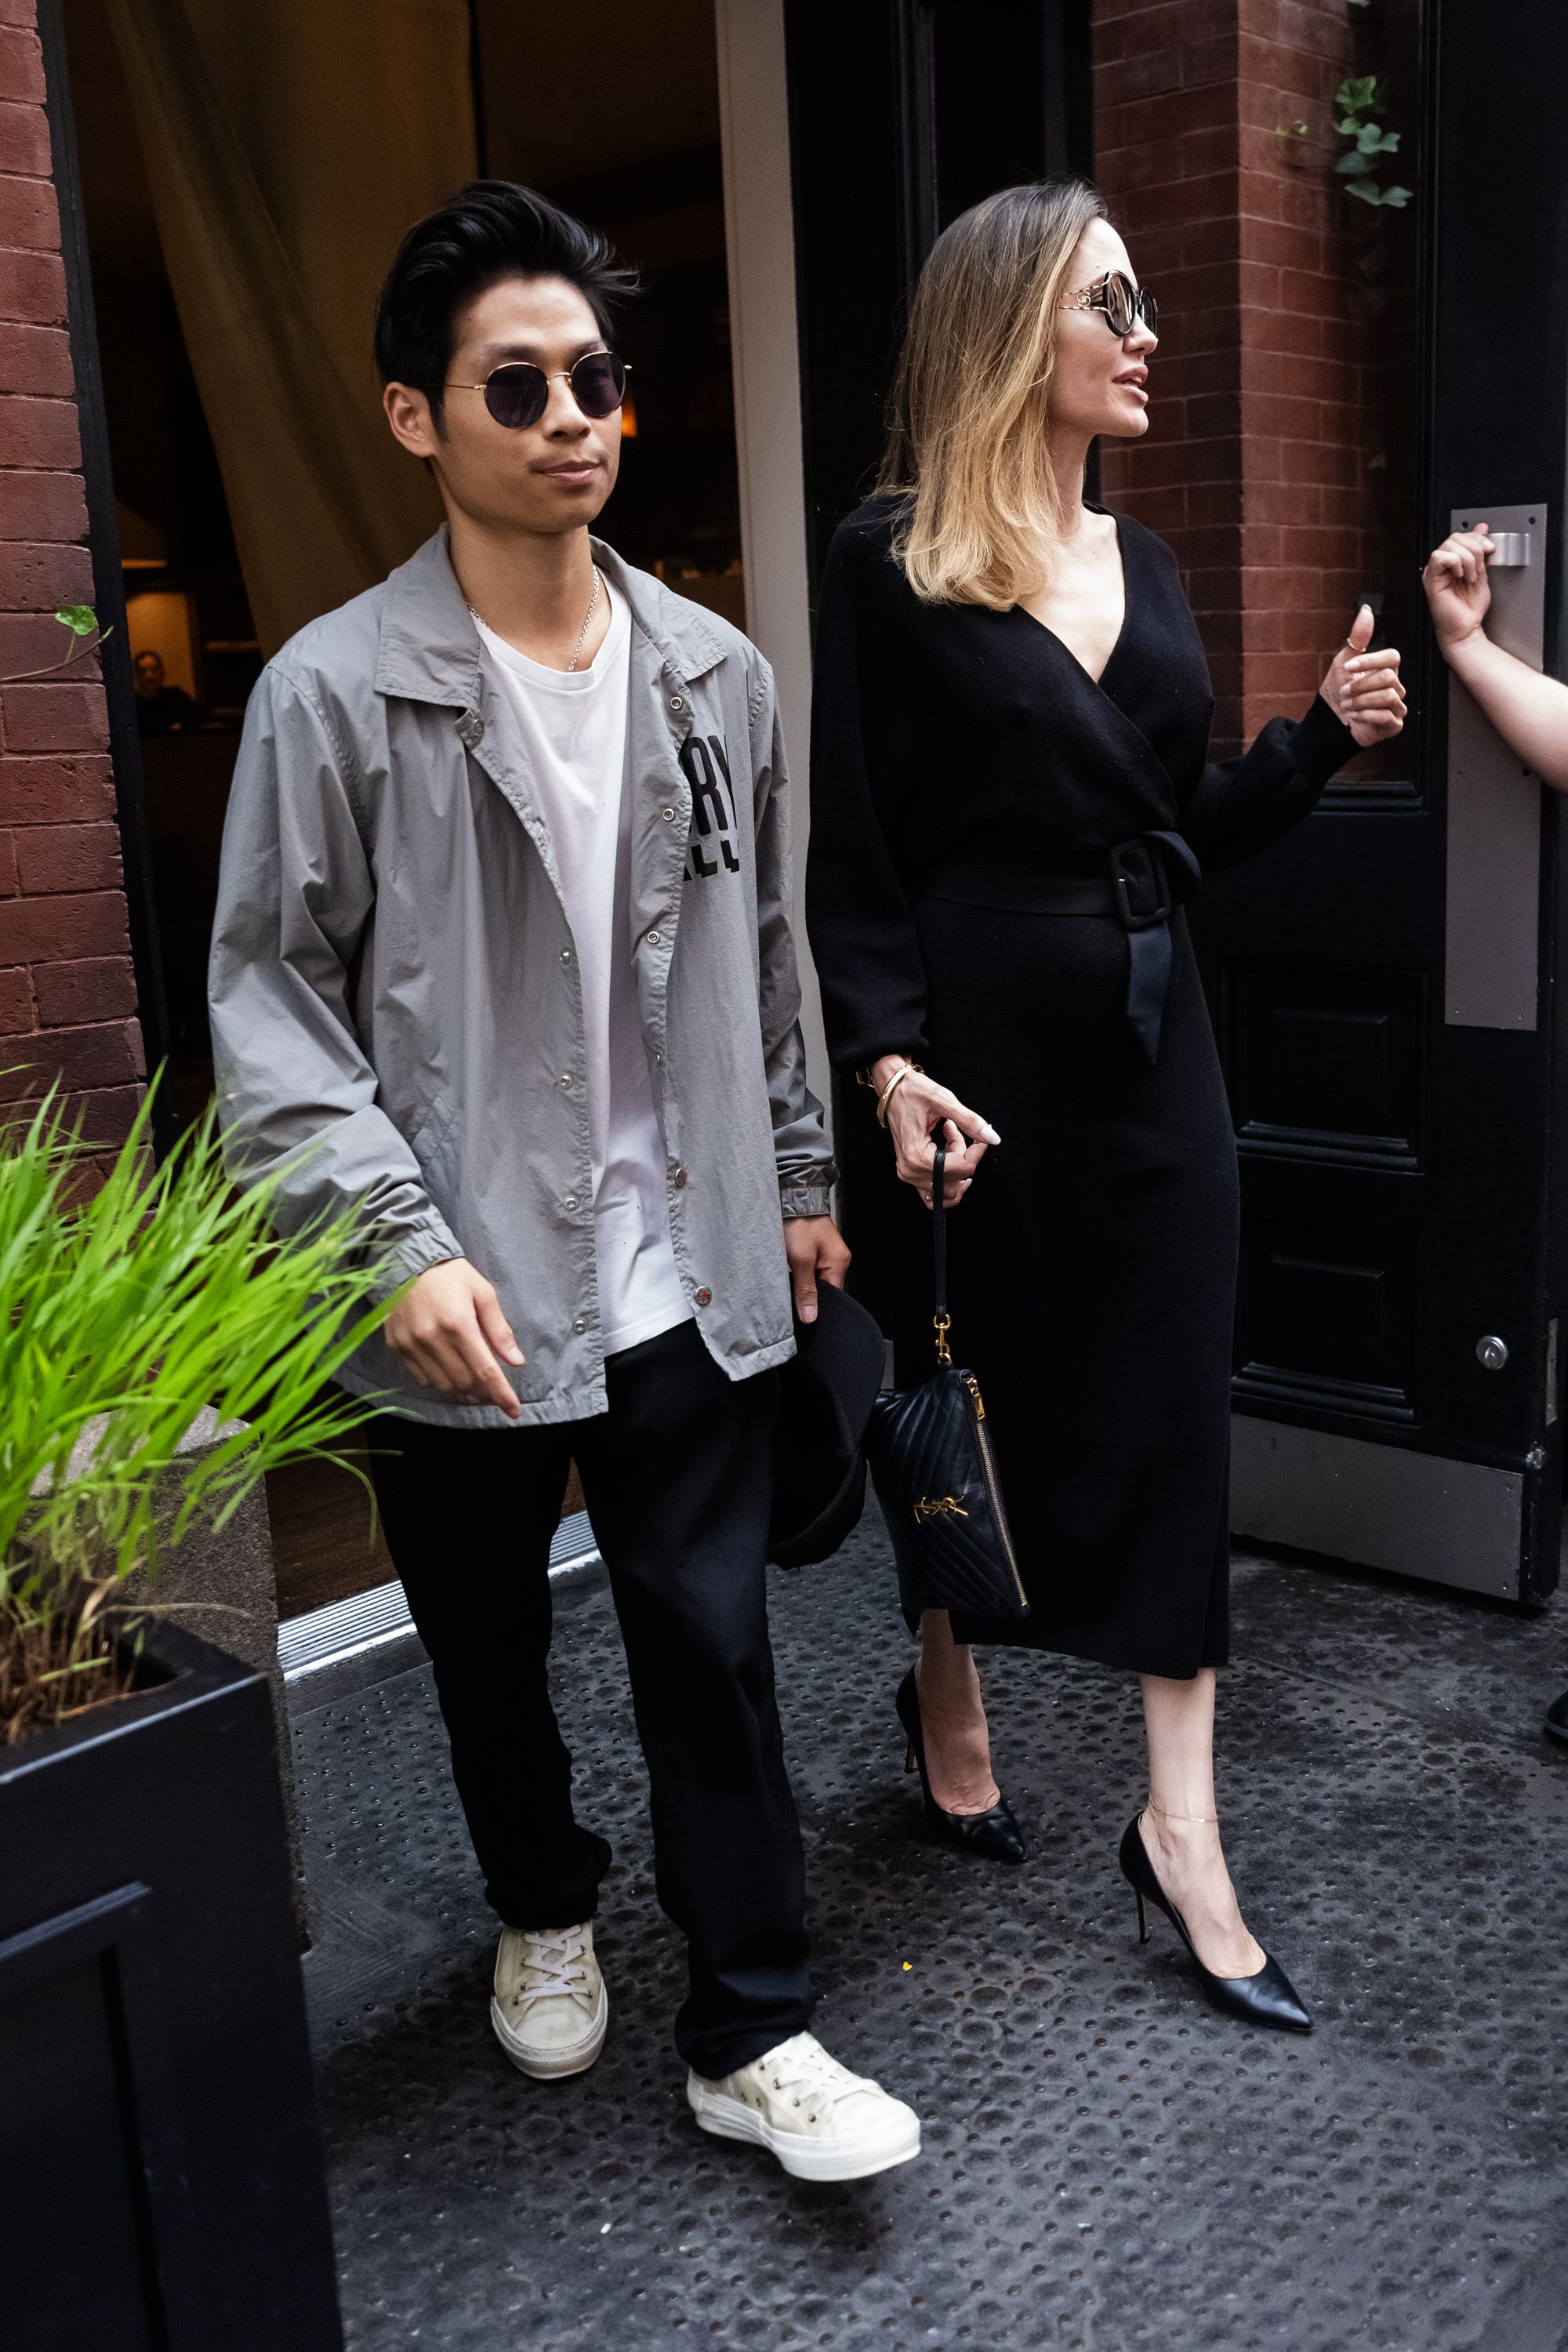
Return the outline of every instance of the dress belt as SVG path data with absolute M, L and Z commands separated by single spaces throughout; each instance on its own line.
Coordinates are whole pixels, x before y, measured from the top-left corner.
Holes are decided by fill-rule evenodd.
M 1007 859 L 995 852 L 975 851 L 946 862 L 925 877 L 919 895 L 1032 914 L 1104 916 L 1118 921 L 1129 939 L 1129 971 L 1126 1006 L 1128 1021 L 1151 1065 L 1156 1062 L 1173 959 L 1170 918 L 1175 908 L 1192 895 L 1202 880 L 1201 863 L 1185 839 L 1174 831 L 1154 830 L 1112 845 L 1103 852 L 1069 853 L 1055 867 L 1042 860 Z M 1094 862 L 1102 860 L 1103 871 L 1092 871 Z

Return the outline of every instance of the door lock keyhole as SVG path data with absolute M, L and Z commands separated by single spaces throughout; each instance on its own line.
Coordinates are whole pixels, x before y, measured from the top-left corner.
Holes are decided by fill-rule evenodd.
M 1500 1371 L 1507 1365 L 1510 1352 L 1506 1343 L 1500 1336 L 1489 1335 L 1479 1339 L 1476 1346 L 1476 1355 L 1482 1368 L 1491 1372 Z

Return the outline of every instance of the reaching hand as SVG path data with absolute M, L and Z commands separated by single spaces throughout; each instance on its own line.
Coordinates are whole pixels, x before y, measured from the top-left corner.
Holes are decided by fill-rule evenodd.
M 1487 523 L 1479 521 L 1473 528 L 1450 534 L 1433 552 L 1423 571 L 1423 582 L 1442 656 L 1510 750 L 1531 771 L 1559 792 L 1568 793 L 1568 688 L 1555 678 L 1539 673 L 1489 636 L 1482 624 L 1492 602 L 1488 566 L 1498 551 Z
M 1421 575 L 1434 625 L 1445 659 L 1450 658 L 1455 649 L 1480 631 L 1491 600 L 1487 562 L 1496 550 L 1487 524 L 1482 521 L 1469 530 L 1450 534 L 1432 553 Z
M 465 1258 L 440 1263 L 421 1274 L 388 1318 L 384 1330 L 392 1352 L 418 1382 L 458 1402 L 497 1407 L 514 1421 L 521 1416 L 521 1406 L 500 1365 L 522 1366 L 525 1359 L 503 1314 L 494 1286 Z
M 1402 731 L 1405 711 L 1405 691 L 1399 677 L 1400 654 L 1394 648 L 1367 652 L 1376 622 L 1371 607 L 1363 604 L 1359 609 L 1344 646 L 1335 656 L 1320 689 L 1322 698 L 1349 728 L 1357 744 L 1363 748 L 1395 737 Z
M 817 1318 L 817 1285 L 819 1280 L 842 1289 L 851 1255 L 831 1216 L 785 1218 L 784 1228 L 784 1246 L 790 1272 L 795 1313 L 803 1323 L 813 1323 Z
M 888 1103 L 887 1126 L 894 1145 L 898 1177 L 916 1189 L 927 1206 L 931 1206 L 935 1151 L 934 1129 L 941 1126 L 947 1154 L 944 1171 L 943 1205 L 952 1209 L 962 1200 L 988 1146 L 1001 1143 L 1000 1136 L 984 1118 L 968 1108 L 949 1090 L 921 1072 L 902 1080 Z M 877 1063 L 873 1074 L 884 1085 L 900 1057 L 889 1056 Z

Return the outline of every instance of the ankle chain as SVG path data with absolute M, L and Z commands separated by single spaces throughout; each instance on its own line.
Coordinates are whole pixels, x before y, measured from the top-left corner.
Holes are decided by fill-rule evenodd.
M 1219 1819 L 1217 1815 L 1193 1816 L 1171 1811 L 1155 1804 L 1151 1796 L 1147 1801 L 1145 1810 L 1164 1819 L 1193 1824 L 1217 1825 Z

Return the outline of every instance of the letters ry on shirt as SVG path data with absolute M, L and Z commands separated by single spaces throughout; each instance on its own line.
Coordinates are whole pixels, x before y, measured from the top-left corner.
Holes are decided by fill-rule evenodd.
M 692 791 L 693 829 L 689 847 L 689 870 L 693 878 L 709 878 L 722 869 L 739 873 L 740 864 L 733 844 L 735 808 L 730 767 L 721 738 L 692 735 L 680 746 L 679 760 Z

